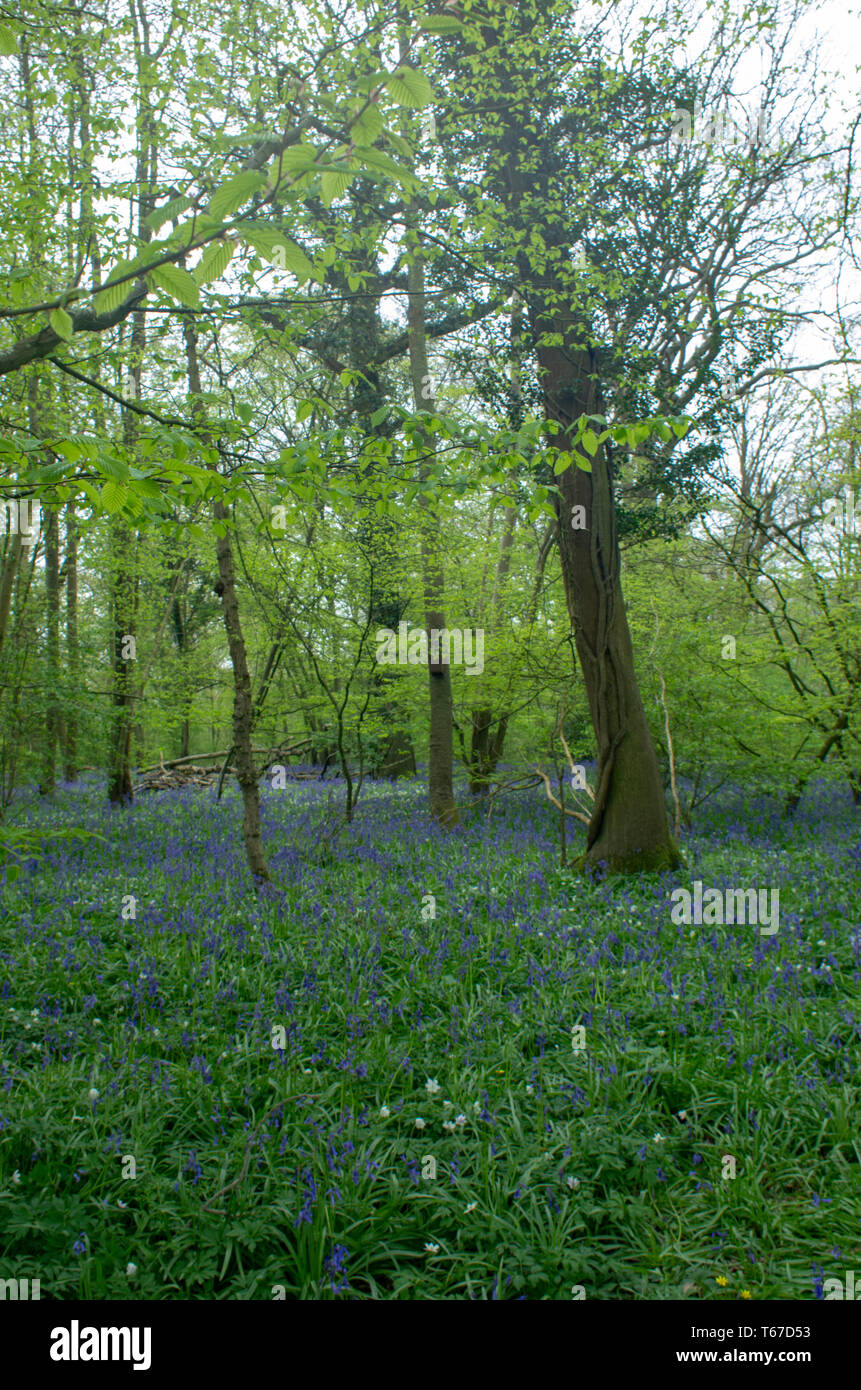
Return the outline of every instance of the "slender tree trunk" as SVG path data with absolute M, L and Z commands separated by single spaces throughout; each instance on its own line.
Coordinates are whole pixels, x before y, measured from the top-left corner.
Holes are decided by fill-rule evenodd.
M 16 528 L 15 532 L 10 535 L 5 560 L 0 578 L 0 654 L 2 654 L 11 613 L 12 596 L 20 564 L 23 548 L 20 528 Z
M 74 503 L 70 501 L 66 508 L 66 535 L 65 558 L 66 586 L 66 624 L 67 686 L 69 693 L 65 709 L 63 754 L 64 764 L 64 778 L 68 783 L 78 779 L 78 737 L 77 704 L 80 658 L 78 632 L 78 571 L 77 526 Z
M 503 748 L 508 719 L 504 712 L 499 713 L 496 731 L 492 732 L 494 712 L 489 706 L 473 710 L 469 790 L 472 795 L 488 795 L 490 788 L 489 779 L 495 771 Z M 489 608 L 490 624 L 494 632 L 502 632 L 504 625 L 504 589 L 510 572 L 518 515 L 516 506 L 505 509 L 505 519 L 497 562 L 492 599 Z M 518 429 L 523 421 L 522 373 L 521 368 L 523 326 L 522 303 L 518 295 L 513 297 L 510 320 L 510 395 L 508 418 L 511 429 Z
M 137 558 L 134 532 L 119 519 L 111 525 L 112 570 L 112 647 L 113 705 L 108 756 L 108 797 L 112 804 L 125 804 L 133 799 L 130 761 L 131 757 L 135 623 L 137 603 Z M 144 7 L 133 9 L 134 44 L 136 57 L 138 136 L 135 188 L 137 197 L 137 238 L 146 245 L 152 234 L 146 220 L 152 208 L 157 175 L 157 152 L 154 117 L 150 103 L 149 88 L 152 78 L 149 25 Z M 146 309 L 137 309 L 133 312 L 128 371 L 125 387 L 135 402 L 140 399 L 143 376 L 142 371 L 146 340 Z M 127 408 L 123 414 L 123 442 L 128 453 L 132 454 L 138 435 L 138 416 Z
M 219 499 L 214 505 L 214 517 L 219 526 L 216 544 L 220 595 L 234 678 L 233 745 L 237 778 L 243 801 L 243 835 L 249 869 L 256 880 L 267 881 L 270 877 L 262 846 L 260 815 L 259 785 L 252 744 L 252 732 L 254 708 L 251 680 L 244 637 L 241 624 L 229 528 L 230 512 Z M 196 327 L 190 314 L 185 321 L 185 339 L 189 387 L 198 419 L 202 419 L 201 386 Z
M 39 792 L 44 796 L 52 796 L 55 790 L 56 774 L 56 756 L 60 730 L 60 711 L 57 695 L 59 676 L 59 629 L 60 607 L 59 582 L 59 517 L 55 507 L 47 510 L 45 530 L 46 659 L 47 695 L 42 754 L 42 773 Z
M 456 824 L 458 817 L 453 790 L 453 710 L 450 666 L 446 663 L 435 669 L 429 661 L 429 802 L 431 813 L 444 825 Z M 435 411 L 435 403 L 426 390 L 429 379 L 426 339 L 425 312 L 426 307 L 424 267 L 420 251 L 416 245 L 409 268 L 409 304 L 408 317 L 410 366 L 414 401 L 417 410 Z M 421 555 L 428 641 L 433 630 L 442 631 L 446 625 L 443 609 L 444 575 L 438 517 L 430 503 L 424 499 L 421 535 Z M 419 466 L 420 480 L 425 481 L 434 459 L 434 443 L 428 437 L 426 457 Z
M 130 761 L 133 710 L 133 654 L 136 587 L 134 545 L 134 533 L 128 526 L 115 520 L 110 529 L 111 575 L 111 644 L 112 706 L 107 763 L 108 798 L 111 805 L 124 805 L 134 800 Z
M 351 292 L 346 273 L 333 266 L 328 278 L 345 297 L 347 308 L 347 339 L 350 366 L 361 374 L 353 388 L 353 408 L 356 424 L 366 438 L 382 434 L 385 426 L 371 424 L 374 413 L 385 403 L 386 394 L 376 362 L 380 357 L 383 338 L 379 306 L 379 267 L 376 251 L 366 250 L 361 268 L 367 273 L 360 296 Z M 368 609 L 372 623 L 381 628 L 395 629 L 403 614 L 403 602 L 399 591 L 403 570 L 402 548 L 399 543 L 399 524 L 391 518 L 379 518 L 370 506 L 359 530 L 360 543 L 374 565 Z M 371 769 L 373 777 L 392 778 L 415 774 L 416 764 L 408 720 L 404 712 L 399 678 L 384 667 L 376 666 L 373 675 L 373 709 L 378 723 L 386 730 L 375 751 Z M 374 218 L 372 184 L 363 181 L 358 187 L 353 226 L 359 238 Z M 379 463 L 368 468 L 369 481 L 380 467 Z

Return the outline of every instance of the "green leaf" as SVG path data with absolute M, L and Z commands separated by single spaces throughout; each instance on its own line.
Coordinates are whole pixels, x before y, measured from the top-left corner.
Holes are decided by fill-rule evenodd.
M 395 132 L 386 129 L 385 134 L 387 139 L 398 152 L 405 158 L 409 160 L 413 157 L 413 151 L 407 141 Z
M 204 237 L 217 228 L 220 224 L 220 219 L 215 219 L 205 214 L 195 213 L 193 217 L 179 224 L 170 235 L 167 242 L 168 247 L 188 247 L 197 238 Z
M 98 313 L 110 312 L 121 304 L 131 291 L 134 281 L 130 279 L 125 279 L 122 284 L 109 285 L 98 293 L 94 302 L 95 307 Z M 122 261 L 111 271 L 109 279 L 114 279 L 119 276 L 125 276 L 140 263 L 139 257 Z
M 219 279 L 230 262 L 235 251 L 235 243 L 228 239 L 220 239 L 208 245 L 193 272 L 193 277 L 196 284 L 201 286 Z
M 587 429 L 582 436 L 582 442 L 589 455 L 594 457 L 597 451 L 599 441 L 595 434 L 591 429 Z
M 418 188 L 420 182 L 411 171 L 403 168 L 383 152 L 375 149 L 366 148 L 358 150 L 356 153 L 364 168 L 387 174 L 403 186 L 409 188 Z
M 236 413 L 245 425 L 249 424 L 253 416 L 253 407 L 247 403 L 236 403 Z
M 100 499 L 98 491 L 92 483 L 82 480 L 77 484 L 86 497 L 88 497 L 94 507 L 100 506 Z
M 242 223 L 236 229 L 243 241 L 252 246 L 258 255 L 280 268 L 289 270 L 298 277 L 300 285 L 315 275 L 313 265 L 299 246 L 274 227 L 261 223 Z
M 101 489 L 100 498 L 100 504 L 107 511 L 112 514 L 119 512 L 125 502 L 128 495 L 128 488 L 124 485 L 110 479 Z
M 218 188 L 209 201 L 208 211 L 212 217 L 222 220 L 237 211 L 257 191 L 266 183 L 266 175 L 256 170 L 246 170 L 230 178 Z
M 148 277 L 151 282 L 163 290 L 172 298 L 189 308 L 197 308 L 200 304 L 200 296 L 198 286 L 190 274 L 177 265 L 166 264 L 149 272 Z
M 98 466 L 101 473 L 110 480 L 123 481 L 129 476 L 129 468 L 127 462 L 113 454 L 105 452 L 99 452 Z
M 462 30 L 463 26 L 462 22 L 452 16 L 433 15 L 417 16 L 417 21 L 420 27 L 431 33 L 442 34 L 457 32 Z
M 16 34 L 12 29 L 5 25 L 0 25 L 0 55 L 7 56 L 15 55 L 18 51 Z
M 62 456 L 70 463 L 76 463 L 81 457 L 82 452 L 79 445 L 74 441 L 69 439 L 65 439 L 54 442 L 51 447 L 54 451 Z
M 58 307 L 50 312 L 49 317 L 50 326 L 58 335 L 62 339 L 67 342 L 71 342 L 73 335 L 73 322 L 71 317 L 65 309 Z
M 302 422 L 312 414 L 314 409 L 314 404 L 310 401 L 306 400 L 301 402 L 296 412 L 296 416 L 297 422 Z
M 385 88 L 398 105 L 414 109 L 419 109 L 433 103 L 433 90 L 426 75 L 403 65 L 385 79 Z
M 146 223 L 153 231 L 157 231 L 165 222 L 174 220 L 183 212 L 192 206 L 192 200 L 186 196 L 180 195 L 172 199 L 167 203 L 156 209 L 146 218 Z
M 268 184 L 274 186 L 288 175 L 305 172 L 315 167 L 318 153 L 314 147 L 303 144 L 297 144 L 286 148 L 273 158 L 266 171 Z
M 389 411 L 388 405 L 384 405 L 377 410 L 373 412 L 370 418 L 370 423 L 372 428 L 376 428 L 387 418 Z
M 571 454 L 562 452 L 557 457 L 555 461 L 553 470 L 555 475 L 559 475 L 570 467 L 572 460 Z
M 376 103 L 371 103 L 350 126 L 350 135 L 354 144 L 358 146 L 371 146 L 384 130 L 384 119 Z
M 592 473 L 592 467 L 590 462 L 584 457 L 576 451 L 573 451 L 573 459 L 579 469 L 588 473 Z
M 329 208 L 335 198 L 341 195 L 349 186 L 355 176 L 353 172 L 346 170 L 329 170 L 322 175 L 321 184 L 321 195 L 325 207 Z

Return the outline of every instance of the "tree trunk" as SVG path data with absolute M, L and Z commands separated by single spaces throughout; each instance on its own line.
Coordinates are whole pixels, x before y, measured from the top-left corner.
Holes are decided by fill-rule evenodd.
M 20 530 L 16 524 L 16 530 L 8 539 L 7 552 L 0 577 L 0 654 L 2 654 L 11 612 L 12 595 L 19 568 L 23 548 Z
M 66 508 L 66 542 L 65 551 L 66 591 L 66 645 L 68 689 L 71 697 L 66 701 L 63 750 L 64 777 L 67 782 L 75 782 L 78 777 L 78 735 L 77 712 L 78 682 L 80 658 L 78 632 L 78 572 L 77 527 L 74 503 L 70 501 Z
M 508 716 L 504 711 L 499 714 L 496 731 L 491 733 L 495 713 L 492 709 L 483 707 L 473 711 L 469 790 L 472 795 L 488 795 L 490 788 L 489 779 L 495 771 L 501 754 L 507 728 Z M 504 590 L 510 571 L 519 509 L 513 506 L 505 509 L 505 516 L 489 613 L 493 631 L 500 632 L 504 629 Z M 508 415 L 510 428 L 518 429 L 523 421 L 522 371 L 521 366 L 523 326 L 522 321 L 522 301 L 515 295 L 512 304 L 510 322 L 510 399 Z
M 134 630 L 137 605 L 136 534 L 120 520 L 111 525 L 113 608 L 112 619 L 113 641 L 112 661 L 113 677 L 113 705 L 108 758 L 108 796 L 111 804 L 119 805 L 133 801 L 130 761 L 133 708 L 132 674 Z M 133 10 L 137 89 L 137 139 L 135 189 L 137 194 L 136 227 L 138 241 L 145 245 L 153 235 L 146 219 L 153 208 L 157 171 L 157 154 L 155 121 L 149 98 L 149 67 L 151 62 L 149 25 L 145 11 Z M 125 387 L 134 401 L 140 400 L 143 361 L 146 344 L 146 309 L 138 308 L 133 312 L 129 354 L 129 369 Z M 123 443 L 128 454 L 132 456 L 138 435 L 138 418 L 133 410 L 126 408 L 123 413 Z
M 42 751 L 42 773 L 39 791 L 44 796 L 52 796 L 55 790 L 56 772 L 56 754 L 60 731 L 60 710 L 57 695 L 59 676 L 59 521 L 57 509 L 51 508 L 47 510 L 45 529 L 45 567 L 47 699 L 45 709 L 44 741 Z
M 244 637 L 241 625 L 229 531 L 230 512 L 220 500 L 215 502 L 213 512 L 221 533 L 216 536 L 216 552 L 219 575 L 219 589 L 234 678 L 233 741 L 237 779 L 243 799 L 243 835 L 249 869 L 257 881 L 268 881 L 270 877 L 262 846 L 260 815 L 259 786 L 252 745 L 253 705 L 251 681 Z M 185 321 L 185 340 L 189 387 L 197 418 L 202 420 L 201 387 L 196 326 L 190 314 Z
M 133 704 L 131 644 L 134 639 L 134 624 L 136 589 L 133 532 L 124 523 L 113 521 L 110 530 L 111 569 L 111 664 L 113 680 L 112 707 L 107 765 L 109 802 L 113 805 L 127 804 L 133 800 L 130 758 Z
M 604 866 L 611 873 L 647 871 L 676 866 L 681 860 L 669 828 L 658 760 L 639 691 L 621 584 L 611 456 L 607 447 L 599 444 L 588 473 L 573 464 L 558 477 L 560 493 L 556 498 L 558 542 L 566 599 L 587 694 L 598 753 L 597 787 L 582 867 Z M 546 311 L 541 295 L 532 291 L 530 313 L 539 344 L 546 333 L 561 334 L 561 347 L 539 345 L 538 354 L 547 417 L 558 422 L 566 433 L 555 441 L 563 450 L 572 448 L 579 415 L 602 413 L 591 350 L 583 348 L 584 330 L 563 310 Z
M 434 670 L 429 661 L 429 804 L 431 812 L 443 825 L 457 824 L 458 815 L 453 792 L 453 716 L 450 666 L 446 663 Z M 424 265 L 417 245 L 409 267 L 409 303 L 408 316 L 410 369 L 416 410 L 435 411 L 435 403 L 426 390 L 429 379 L 426 342 Z M 423 499 L 423 512 L 421 532 L 421 557 L 428 637 L 433 630 L 442 631 L 446 625 L 442 605 L 444 582 L 441 541 L 437 514 L 427 499 Z M 424 481 L 434 460 L 434 443 L 428 437 L 426 457 L 419 465 L 419 480 Z
M 368 248 L 362 253 L 354 251 L 354 269 L 358 268 L 357 256 L 362 255 L 361 268 L 366 274 L 361 295 L 351 291 L 347 274 L 334 266 L 327 277 L 344 297 L 347 308 L 347 339 L 350 367 L 360 373 L 352 392 L 353 416 L 365 439 L 383 434 L 386 427 L 372 424 L 373 414 L 385 404 L 386 392 L 377 363 L 381 355 L 383 338 L 379 307 L 381 290 L 377 252 Z M 399 589 L 403 574 L 403 550 L 399 535 L 400 524 L 390 517 L 380 518 L 369 504 L 368 513 L 359 526 L 359 542 L 373 565 L 369 606 L 370 621 L 378 628 L 396 629 L 405 608 Z M 376 723 L 388 731 L 376 748 L 370 768 L 373 777 L 392 778 L 416 773 L 416 761 L 409 728 L 402 706 L 400 680 L 382 666 L 374 669 L 371 709 Z M 359 240 L 374 215 L 373 185 L 363 179 L 358 186 L 352 224 Z M 365 472 L 371 484 L 381 465 L 371 463 Z
M 491 709 L 485 708 L 472 711 L 469 771 L 469 790 L 472 795 L 487 795 L 489 791 L 488 773 L 489 767 L 490 732 L 493 720 L 493 713 Z
M 216 548 L 224 619 L 234 677 L 233 731 L 236 769 L 244 806 L 243 831 L 247 861 L 252 874 L 259 881 L 269 880 L 268 867 L 263 853 L 260 820 L 259 787 L 252 746 L 252 691 L 244 638 L 241 626 L 229 532 L 225 529 L 225 535 L 217 537 Z M 214 504 L 214 519 L 226 526 L 230 516 L 228 509 L 219 501 Z
M 394 729 L 387 735 L 378 754 L 373 773 L 374 778 L 395 779 L 401 777 L 414 775 L 416 771 L 416 760 L 411 738 L 408 731 L 400 726 L 401 712 L 397 703 L 389 703 L 382 705 L 379 712 L 381 717 L 389 716 L 395 725 Z

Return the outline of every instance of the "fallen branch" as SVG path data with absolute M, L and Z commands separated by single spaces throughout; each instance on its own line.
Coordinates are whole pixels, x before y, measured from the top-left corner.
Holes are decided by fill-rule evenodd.
M 187 764 L 224 758 L 229 757 L 233 748 L 209 753 L 201 753 L 169 760 L 165 762 L 160 758 L 158 763 L 144 768 L 139 768 L 136 775 L 142 776 L 149 772 L 158 771 L 164 771 Z M 272 755 L 271 761 L 280 756 L 287 756 L 306 747 L 312 740 L 308 737 L 297 744 L 286 747 L 282 745 L 275 746 L 257 747 L 253 749 L 253 753 Z

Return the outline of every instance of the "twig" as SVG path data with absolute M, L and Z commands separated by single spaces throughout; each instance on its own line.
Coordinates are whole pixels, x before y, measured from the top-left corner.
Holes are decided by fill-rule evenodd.
M 283 1098 L 265 1112 L 259 1124 L 249 1137 L 241 1170 L 237 1178 L 213 1195 L 209 1202 L 204 1203 L 201 1210 L 224 1216 L 227 1212 L 214 1210 L 211 1203 L 216 1201 L 241 1184 L 247 1175 L 253 1141 L 257 1138 L 267 1119 L 279 1109 L 291 1101 L 295 1101 L 304 1098 L 317 1098 L 320 1093 L 300 1093 L 296 1095 Z

